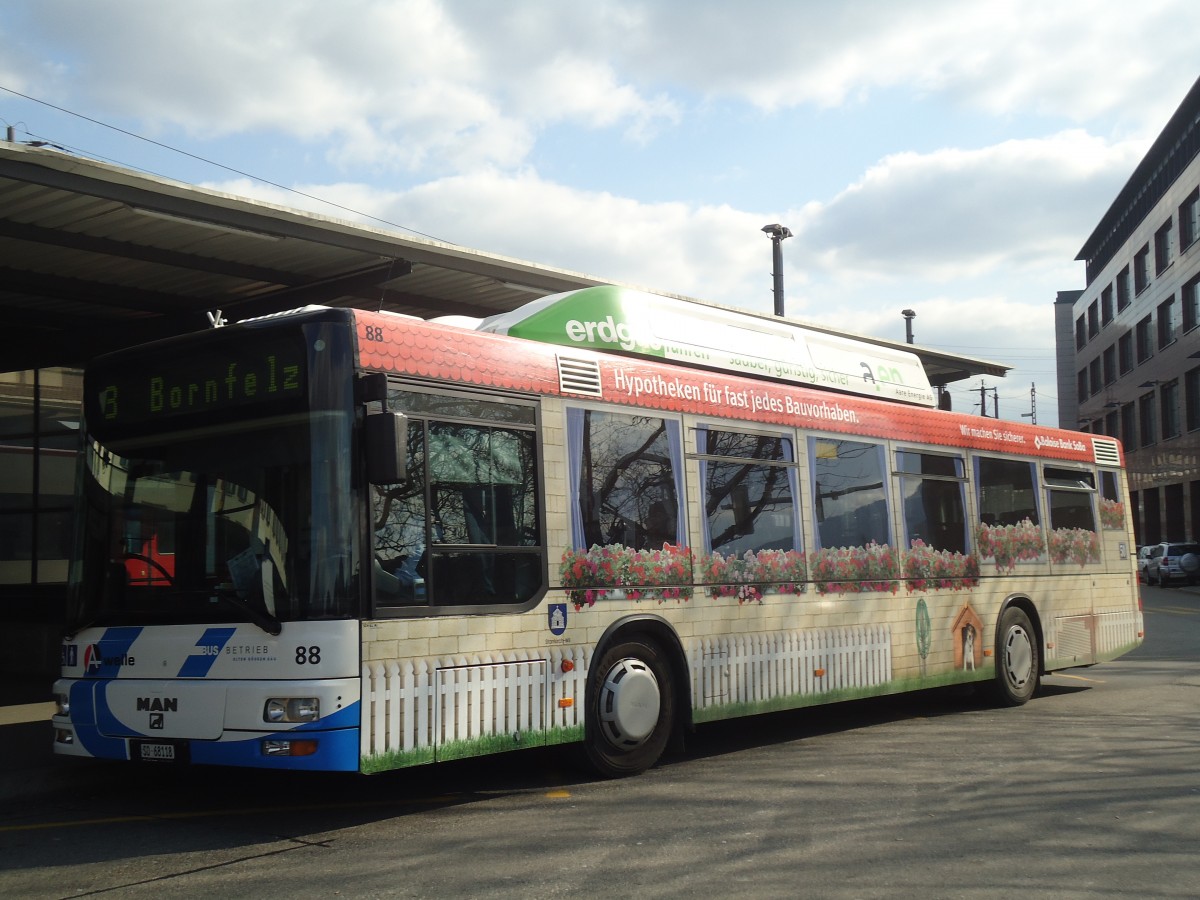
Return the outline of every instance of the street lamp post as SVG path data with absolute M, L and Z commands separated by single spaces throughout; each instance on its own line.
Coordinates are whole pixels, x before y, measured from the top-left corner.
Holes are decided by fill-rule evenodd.
M 902 314 L 905 320 L 906 332 L 906 341 L 909 345 L 914 343 L 913 328 L 912 321 L 916 316 L 915 310 L 909 309 L 903 309 Z
M 773 247 L 773 278 L 774 314 L 781 317 L 785 314 L 784 305 L 783 273 L 781 245 L 782 241 L 793 236 L 792 232 L 786 227 L 779 224 L 770 224 L 763 227 L 762 231 L 770 237 Z

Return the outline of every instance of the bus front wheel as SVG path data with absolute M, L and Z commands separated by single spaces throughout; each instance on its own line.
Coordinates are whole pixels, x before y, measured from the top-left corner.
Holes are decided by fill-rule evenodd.
M 585 729 L 585 750 L 590 764 L 605 777 L 622 777 L 641 773 L 653 765 L 662 754 L 670 737 L 674 713 L 674 691 L 669 663 L 655 643 L 639 636 L 614 645 L 602 655 L 596 667 L 596 677 L 590 682 Z
M 1032 697 L 1039 683 L 1040 675 L 1039 649 L 1036 634 L 1026 613 L 1018 607 L 1008 607 L 1001 616 L 996 639 L 996 673 L 993 694 L 1002 705 L 1017 706 L 1024 704 Z

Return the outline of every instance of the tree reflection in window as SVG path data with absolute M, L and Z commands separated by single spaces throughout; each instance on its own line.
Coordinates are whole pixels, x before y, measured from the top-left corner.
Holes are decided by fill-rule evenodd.
M 794 467 L 788 465 L 793 459 L 791 442 L 785 438 L 701 429 L 701 445 L 706 456 L 723 459 L 701 459 L 700 468 L 704 491 L 707 550 L 735 556 L 768 549 L 787 550 L 800 549 L 795 512 Z
M 664 544 L 685 544 L 685 534 L 679 501 L 678 423 L 657 417 L 588 410 L 570 410 L 569 439 L 579 450 L 579 470 L 575 493 L 574 539 L 577 547 L 620 545 L 635 549 L 661 549 Z

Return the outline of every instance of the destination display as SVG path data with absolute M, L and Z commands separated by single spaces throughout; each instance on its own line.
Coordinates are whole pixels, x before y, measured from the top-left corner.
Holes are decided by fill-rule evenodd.
M 240 340 L 205 342 L 184 349 L 164 347 L 160 355 L 139 357 L 109 366 L 102 362 L 89 371 L 85 389 L 85 411 L 91 431 L 100 434 L 159 423 L 178 424 L 182 419 L 199 418 L 223 419 L 256 406 L 303 399 L 306 389 L 306 348 L 300 334 L 246 333 L 239 335 Z

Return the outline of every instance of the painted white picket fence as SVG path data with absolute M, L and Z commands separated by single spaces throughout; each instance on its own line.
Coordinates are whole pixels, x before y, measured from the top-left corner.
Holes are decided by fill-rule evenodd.
M 586 679 L 592 649 L 581 647 L 555 647 L 544 656 L 520 652 L 397 661 L 378 661 L 363 664 L 361 753 L 368 757 L 390 752 L 419 750 L 499 735 L 517 736 L 582 725 Z M 695 709 L 882 685 L 892 678 L 890 627 L 876 625 L 723 637 L 691 641 L 687 649 Z
M 1133 610 L 1124 610 L 1110 613 L 1097 614 L 1096 649 L 1098 656 L 1132 645 L 1137 639 L 1137 613 Z
M 704 708 L 736 703 L 756 703 L 789 696 L 819 694 L 841 689 L 866 688 L 883 684 L 892 679 L 892 663 L 890 626 L 876 625 L 720 637 L 695 641 L 689 649 L 689 665 L 692 676 L 693 707 Z
M 497 735 L 518 736 L 555 727 L 568 727 L 580 723 L 589 651 L 582 648 L 554 648 L 547 657 L 521 652 L 398 661 L 378 661 L 363 664 L 361 751 L 364 756 L 434 747 L 453 741 L 468 741 Z M 564 673 L 564 659 L 570 664 Z

